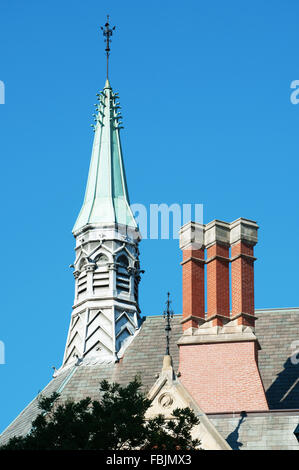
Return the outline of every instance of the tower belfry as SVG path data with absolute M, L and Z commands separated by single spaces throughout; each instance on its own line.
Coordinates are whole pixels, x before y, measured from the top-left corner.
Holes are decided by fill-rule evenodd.
M 119 359 L 139 328 L 140 309 L 138 303 L 138 285 L 140 278 L 139 253 L 138 245 L 141 237 L 130 206 L 120 139 L 121 122 L 119 96 L 112 89 L 107 76 L 103 90 L 97 94 L 98 100 L 96 107 L 93 144 L 88 179 L 83 204 L 73 229 L 73 233 L 76 240 L 74 268 L 75 286 L 75 297 L 62 368 L 78 362 L 89 363 L 113 362 Z M 110 39 L 112 32 L 107 21 L 105 28 L 107 62 L 110 54 Z

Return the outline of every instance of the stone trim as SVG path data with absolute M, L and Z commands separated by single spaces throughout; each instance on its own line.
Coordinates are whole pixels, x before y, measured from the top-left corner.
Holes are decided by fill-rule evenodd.
M 198 258 L 194 257 L 190 257 L 186 259 L 181 262 L 180 264 L 183 265 L 190 261 L 193 261 L 197 263 L 198 264 L 205 264 L 205 260 L 203 259 Z
M 230 316 L 226 316 L 219 314 L 214 314 L 212 315 L 207 317 L 207 322 L 212 321 L 210 320 L 218 319 L 222 321 L 224 322 L 222 323 L 227 323 L 231 321 L 232 319 L 231 320 Z
M 258 340 L 253 333 L 236 333 L 232 334 L 213 334 L 209 335 L 203 334 L 201 335 L 197 334 L 192 336 L 190 335 L 184 335 L 178 340 L 177 344 L 178 346 L 200 344 L 228 343 L 228 342 L 232 343 L 249 342 L 256 342 L 259 348 L 260 348 Z
M 135 302 L 133 301 L 115 296 L 103 296 L 101 297 L 87 297 L 81 301 L 77 303 L 72 306 L 72 309 L 74 309 L 78 307 L 83 304 L 87 303 L 89 301 L 94 302 L 92 301 L 101 300 L 116 300 L 122 303 L 124 303 L 135 306 Z M 102 306 L 98 308 L 106 308 Z M 134 310 L 132 307 L 132 311 Z
M 183 318 L 180 322 L 180 324 L 183 324 L 191 320 L 196 321 L 198 323 L 204 324 L 206 322 L 205 318 L 200 317 L 192 315 L 188 315 L 190 316 Z
M 257 259 L 257 258 L 251 255 L 250 255 L 243 253 L 239 253 L 239 254 L 235 256 L 230 259 L 231 262 L 237 260 L 238 258 L 242 258 L 251 260 L 252 261 L 256 261 Z
M 269 409 L 271 410 L 262 410 L 250 411 L 246 411 L 247 416 L 253 417 L 257 417 L 274 416 L 299 416 L 299 409 L 277 409 L 273 410 Z M 218 412 L 216 413 L 207 413 L 208 417 L 213 419 L 215 418 L 228 419 L 233 418 L 237 418 L 241 417 L 241 412 L 234 412 L 236 413 L 228 412 Z
M 253 321 L 258 319 L 259 318 L 254 315 L 243 312 L 241 312 L 231 317 L 231 321 L 238 319 L 239 317 L 243 317 L 253 320 Z
M 205 259 L 205 264 L 207 264 L 215 260 L 223 261 L 228 263 L 230 262 L 230 258 L 224 257 L 220 255 L 216 255 L 212 257 L 206 260 Z

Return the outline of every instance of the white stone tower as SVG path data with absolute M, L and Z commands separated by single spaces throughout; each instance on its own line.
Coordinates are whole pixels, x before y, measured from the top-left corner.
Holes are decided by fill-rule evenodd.
M 120 118 L 118 94 L 114 93 L 107 78 L 103 91 L 98 94 L 98 103 L 94 129 L 95 133 L 88 179 L 84 201 L 73 230 L 76 241 L 76 257 L 73 265 L 75 281 L 75 297 L 67 341 L 61 370 L 75 363 L 93 364 L 118 361 L 138 330 L 139 326 L 140 312 L 138 301 L 138 285 L 140 278 L 139 253 L 138 245 L 141 237 L 130 207 L 120 141 Z

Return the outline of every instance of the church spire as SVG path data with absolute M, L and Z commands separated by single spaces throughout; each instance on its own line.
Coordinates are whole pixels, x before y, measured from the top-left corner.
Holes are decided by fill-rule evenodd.
M 104 89 L 98 95 L 98 102 L 96 109 L 94 130 L 95 132 L 88 178 L 84 201 L 73 230 L 74 234 L 88 224 L 97 225 L 111 223 L 116 223 L 135 228 L 137 228 L 130 206 L 120 138 L 121 121 L 120 106 L 118 93 L 114 93 L 107 78 Z
M 140 235 L 130 207 L 120 139 L 121 119 L 118 93 L 114 93 L 107 77 L 104 88 L 98 95 L 98 103 L 96 109 L 94 130 L 95 132 L 88 178 L 84 201 L 73 230 L 76 241 L 76 257 L 73 264 L 75 281 L 75 297 L 62 368 L 74 365 L 114 362 L 119 360 L 139 329 L 140 311 L 138 297 L 138 286 L 140 279 L 139 248 Z M 107 60 L 109 59 L 110 45 L 112 31 L 107 21 L 105 31 Z
M 107 68 L 107 79 L 103 90 L 97 94 L 98 104 L 95 105 L 96 109 L 94 130 L 95 134 L 94 139 L 88 178 L 84 201 L 80 212 L 72 232 L 75 234 L 88 224 L 97 225 L 111 223 L 115 223 L 134 228 L 137 228 L 130 206 L 120 138 L 121 120 L 120 106 L 118 93 L 114 93 L 111 87 L 108 77 L 108 64 L 112 32 L 115 28 L 110 29 L 108 19 L 103 33 L 106 38 Z

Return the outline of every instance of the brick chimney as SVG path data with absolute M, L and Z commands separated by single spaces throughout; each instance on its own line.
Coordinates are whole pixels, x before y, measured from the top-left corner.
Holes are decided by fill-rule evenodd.
M 203 235 L 203 225 L 189 222 L 180 229 L 180 247 L 183 252 L 182 270 L 183 272 L 183 318 L 182 322 L 184 331 L 190 328 L 196 328 L 205 321 L 205 306 L 204 267 L 205 263 L 204 258 Z
M 180 246 L 183 251 L 183 334 L 178 343 L 179 347 L 181 380 L 201 408 L 207 413 L 268 410 L 268 406 L 257 363 L 257 352 L 260 347 L 254 331 L 254 263 L 253 248 L 257 241 L 257 226 L 256 222 L 241 218 L 231 223 L 216 220 L 206 225 L 190 222 L 182 227 L 180 233 Z M 205 269 L 207 270 L 207 312 L 205 312 L 205 291 L 204 287 Z M 229 266 L 231 262 L 231 287 L 229 281 Z M 232 311 L 230 311 L 230 290 L 232 302 Z M 201 244 L 193 243 L 200 238 Z
M 240 218 L 232 223 L 230 227 L 231 259 L 231 274 L 232 318 L 237 319 L 239 324 L 254 326 L 255 317 L 254 316 L 254 263 L 255 259 L 253 255 L 253 248 L 257 241 L 257 231 L 258 227 L 256 223 L 246 219 Z
M 221 326 L 229 319 L 230 311 L 229 276 L 229 266 L 230 228 L 230 224 L 215 220 L 205 226 L 204 235 L 205 246 L 207 250 L 207 258 L 206 262 L 207 268 L 207 319 L 212 321 L 213 326 Z

